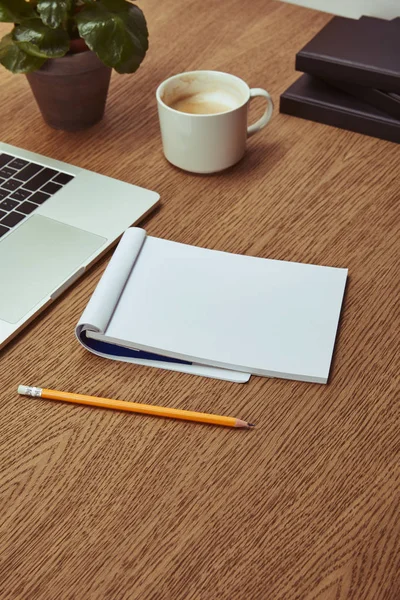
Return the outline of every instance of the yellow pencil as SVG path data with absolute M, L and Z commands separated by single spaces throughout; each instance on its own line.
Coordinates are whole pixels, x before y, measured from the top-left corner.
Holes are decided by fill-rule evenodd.
M 47 399 L 56 400 L 85 405 L 113 409 L 156 416 L 172 418 L 205 423 L 224 426 L 249 429 L 255 427 L 255 425 L 233 417 L 228 417 L 205 413 L 190 411 L 124 401 L 71 393 L 35 387 L 20 385 L 18 388 L 18 394 L 34 397 L 39 397 Z

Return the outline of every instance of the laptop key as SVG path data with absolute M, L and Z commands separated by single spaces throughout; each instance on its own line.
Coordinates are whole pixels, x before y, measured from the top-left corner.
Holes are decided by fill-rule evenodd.
M 4 184 L 2 184 L 1 188 L 6 189 L 12 191 L 16 190 L 21 184 L 21 182 L 15 179 L 8 179 L 10 180 L 6 180 Z
M 18 206 L 18 211 L 24 214 L 29 214 L 39 207 L 35 204 L 31 202 L 27 201 L 26 201 L 24 202 Z
M 25 218 L 25 215 L 23 214 L 18 213 L 14 211 L 10 213 L 5 217 L 1 220 L 1 225 L 6 225 L 4 226 L 12 227 L 16 225 Z
M 0 210 L 0 219 L 4 217 L 4 216 L 8 213 L 2 210 Z
M 53 178 L 53 176 L 57 174 L 57 171 L 49 168 L 45 168 L 26 183 L 24 184 L 24 188 L 32 191 L 36 191 Z
M 5 227 L 1 225 L 0 226 L 0 237 L 9 231 L 9 228 Z
M 62 185 L 64 185 L 68 183 L 73 179 L 74 179 L 74 176 L 66 174 L 67 173 L 61 173 L 51 181 Z
M 42 192 L 35 192 L 29 199 L 30 201 L 35 203 L 39 205 L 46 201 L 49 197 L 50 199 L 50 195 L 46 194 Z
M 32 178 L 32 177 L 38 173 L 43 170 L 43 169 L 42 165 L 38 165 L 35 163 L 30 163 L 19 172 L 16 179 L 20 179 L 22 181 L 27 181 Z
M 0 187 L 0 200 L 4 199 L 5 198 L 9 195 L 10 192 L 7 190 L 1 189 Z
M 49 194 L 54 194 L 61 189 L 62 189 L 62 186 L 52 182 L 48 182 L 42 189 L 42 191 Z
M 8 198 L 0 202 L 0 209 L 8 211 L 12 210 L 19 205 L 19 202 Z
M 13 160 L 7 164 L 8 167 L 13 168 L 19 170 L 29 164 L 26 160 L 18 158 L 14 158 L 14 160 Z
M 18 170 L 10 168 L 8 165 L 0 169 L 0 177 L 9 178 L 9 177 L 13 177 L 17 171 Z
M 17 178 L 22 181 L 27 181 L 42 170 L 43 170 L 43 166 L 34 163 L 30 163 L 32 164 L 29 164 L 25 167 L 18 173 Z
M 14 157 L 9 155 L 5 153 L 0 153 L 0 167 L 2 167 L 11 161 Z
M 29 191 L 22 188 L 20 188 L 11 194 L 10 193 L 10 198 L 20 201 L 27 199 L 27 198 L 33 193 Z

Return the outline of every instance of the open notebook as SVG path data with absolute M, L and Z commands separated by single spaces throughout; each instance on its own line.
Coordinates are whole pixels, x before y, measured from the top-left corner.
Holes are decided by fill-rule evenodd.
M 130 228 L 124 234 L 92 296 L 76 328 L 77 337 L 86 348 L 98 355 L 124 361 L 238 382 L 246 382 L 251 374 L 321 383 L 327 382 L 347 276 L 347 269 L 327 267 L 238 255 L 196 247 L 148 236 L 142 228 Z

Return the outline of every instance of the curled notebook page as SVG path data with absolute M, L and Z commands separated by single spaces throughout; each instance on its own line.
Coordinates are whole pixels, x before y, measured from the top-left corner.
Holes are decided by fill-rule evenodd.
M 138 228 L 129 228 L 123 235 L 109 263 L 90 300 L 76 328 L 76 332 L 79 340 L 82 330 L 90 330 L 104 333 L 106 329 L 130 274 L 146 238 L 146 234 L 145 230 Z

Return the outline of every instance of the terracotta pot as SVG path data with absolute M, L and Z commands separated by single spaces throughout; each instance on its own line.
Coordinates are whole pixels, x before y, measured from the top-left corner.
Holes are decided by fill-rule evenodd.
M 54 128 L 70 131 L 77 131 L 91 126 L 103 118 L 111 73 L 111 69 L 102 63 L 95 53 L 88 51 L 74 54 L 68 54 L 62 58 L 50 59 L 38 70 L 26 75 L 43 117 L 47 124 Z

